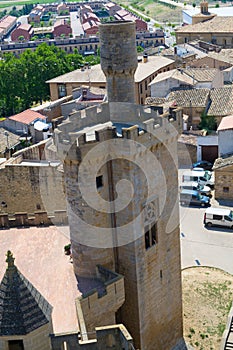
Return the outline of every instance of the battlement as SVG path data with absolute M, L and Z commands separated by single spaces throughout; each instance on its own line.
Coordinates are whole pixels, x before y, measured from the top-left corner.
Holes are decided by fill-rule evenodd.
M 80 340 L 79 337 L 80 335 L 78 333 L 74 333 L 52 334 L 51 336 L 52 348 L 55 350 L 65 349 L 76 350 L 91 350 L 106 349 L 123 350 L 121 349 L 130 350 L 135 350 L 133 344 L 133 340 L 131 336 L 123 324 L 116 324 L 108 326 L 100 327 L 96 327 L 95 331 L 96 335 L 96 339 L 86 340 Z
M 19 227 L 40 226 L 55 225 L 68 225 L 67 211 L 63 210 L 59 210 L 49 215 L 47 212 L 43 212 L 43 211 L 32 213 L 20 212 L 13 214 L 15 215 L 10 215 L 6 213 L 1 213 L 0 216 L 0 228 L 4 229 L 8 228 Z
M 145 106 L 121 102 L 112 102 L 110 103 L 104 103 L 98 106 L 91 107 L 81 111 L 76 112 L 71 115 L 64 121 L 60 124 L 55 125 L 58 127 L 54 130 L 54 141 L 57 148 L 60 159 L 64 159 L 71 150 L 71 147 L 75 145 L 75 148 L 91 142 L 96 142 L 117 137 L 137 140 L 142 134 L 147 133 L 154 134 L 159 139 L 165 142 L 169 137 L 178 135 L 176 130 L 181 122 L 182 113 L 177 113 L 173 109 L 172 113 L 168 113 L 161 116 L 155 111 Z M 103 135 L 103 130 L 112 130 Z M 137 129 L 132 127 L 137 125 Z
M 103 290 L 101 294 L 97 289 L 93 289 L 81 297 L 76 300 L 76 309 L 77 311 L 82 340 L 88 340 L 88 333 L 92 334 L 95 329 L 95 325 L 101 326 L 106 325 L 115 324 L 115 314 L 118 309 L 122 306 L 125 300 L 124 277 L 116 272 L 111 271 L 107 269 L 102 266 L 98 265 L 96 269 L 97 276 L 103 285 Z

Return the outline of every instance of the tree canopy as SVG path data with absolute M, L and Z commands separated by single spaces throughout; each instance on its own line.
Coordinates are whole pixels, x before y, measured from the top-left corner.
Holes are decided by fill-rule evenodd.
M 54 45 L 50 46 L 46 43 L 42 43 L 33 51 L 29 49 L 25 50 L 19 57 L 16 57 L 12 54 L 4 54 L 0 63 L 0 117 L 9 116 L 20 112 L 30 107 L 35 103 L 38 103 L 49 99 L 49 86 L 45 81 L 79 68 L 83 63 L 84 65 L 87 60 L 91 65 L 99 63 L 99 57 L 93 56 L 86 58 L 79 54 L 77 50 L 72 53 L 68 54 L 63 50 Z

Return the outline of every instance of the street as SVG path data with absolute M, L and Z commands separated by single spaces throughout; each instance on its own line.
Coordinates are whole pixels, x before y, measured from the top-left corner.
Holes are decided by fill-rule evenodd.
M 208 266 L 220 268 L 232 274 L 233 274 L 233 230 L 222 228 L 218 228 L 216 227 L 208 229 L 204 227 L 203 220 L 205 208 L 184 207 L 180 207 L 180 219 L 181 253 L 181 261 L 182 269 L 191 266 Z

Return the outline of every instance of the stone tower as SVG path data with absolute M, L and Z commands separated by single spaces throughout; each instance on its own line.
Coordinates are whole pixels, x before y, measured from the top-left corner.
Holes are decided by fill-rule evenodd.
M 138 65 L 137 60 L 135 40 L 135 24 L 132 22 L 117 22 L 117 26 L 111 23 L 103 25 L 99 25 L 101 54 L 101 67 L 106 77 L 107 84 L 108 102 L 128 102 L 135 103 L 135 93 L 134 74 Z
M 133 22 L 115 22 L 113 23 L 100 25 L 101 59 L 103 69 L 107 77 L 108 102 L 73 114 L 54 130 L 54 139 L 58 153 L 63 160 L 66 188 L 74 270 L 79 280 L 92 281 L 98 278 L 98 267 L 124 276 L 124 303 L 117 286 L 114 293 L 110 294 L 111 287 L 108 283 L 106 299 L 100 298 L 86 302 L 86 310 L 91 310 L 92 325 L 87 325 L 87 329 L 93 329 L 93 325 L 102 326 L 115 322 L 124 324 L 132 335 L 137 349 L 146 350 L 157 350 L 186 349 L 183 339 L 179 226 L 177 158 L 176 147 L 178 135 L 176 129 L 180 122 L 175 112 L 171 121 L 166 115 L 162 117 L 148 108 L 134 104 L 134 87 L 133 76 L 136 66 L 135 33 Z M 114 52 L 119 59 L 114 58 Z

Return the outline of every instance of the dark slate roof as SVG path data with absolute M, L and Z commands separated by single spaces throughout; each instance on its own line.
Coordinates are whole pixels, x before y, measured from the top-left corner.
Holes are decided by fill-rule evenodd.
M 233 113 L 233 87 L 231 86 L 225 86 L 227 87 L 217 88 L 211 89 L 210 94 L 211 104 L 207 114 L 211 116 L 223 116 L 232 115 Z
M 29 333 L 49 322 L 51 317 L 52 307 L 37 290 L 20 272 L 14 264 L 14 259 L 10 251 L 7 251 L 7 257 L 8 267 L 2 280 L 0 286 L 0 336 L 19 335 L 24 335 Z

